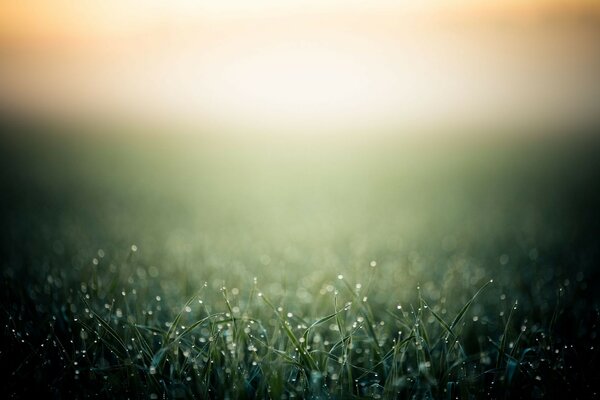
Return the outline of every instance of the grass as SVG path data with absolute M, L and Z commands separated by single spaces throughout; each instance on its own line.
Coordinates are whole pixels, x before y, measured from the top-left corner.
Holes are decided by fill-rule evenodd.
M 111 291 L 111 277 L 95 275 L 50 313 L 44 319 L 23 320 L 24 312 L 8 316 L 5 334 L 9 345 L 4 352 L 21 354 L 21 363 L 15 365 L 8 382 L 9 393 L 16 394 L 40 390 L 69 397 L 109 397 L 172 398 L 185 397 L 208 398 L 408 398 L 528 397 L 547 396 L 556 393 L 582 393 L 593 388 L 593 371 L 574 371 L 584 359 L 592 367 L 597 359 L 593 348 L 585 355 L 577 355 L 581 344 L 567 344 L 553 337 L 551 322 L 529 326 L 516 316 L 519 307 L 506 301 L 505 319 L 485 313 L 484 322 L 468 316 L 469 309 L 494 286 L 491 280 L 483 284 L 457 312 L 451 314 L 440 304 L 429 304 L 419 290 L 419 301 L 415 305 L 385 309 L 370 304 L 367 292 L 354 287 L 344 279 L 338 281 L 338 288 L 316 299 L 324 316 L 298 315 L 272 301 L 255 284 L 247 294 L 236 288 L 234 296 L 225 286 L 216 294 L 205 287 L 183 305 L 169 304 L 159 295 L 154 296 L 131 289 Z M 467 334 L 482 324 L 495 334 L 490 337 L 476 339 L 477 352 L 471 350 L 473 338 Z M 22 385 L 29 379 L 39 380 L 47 386 L 28 388 Z M 573 387 L 574 382 L 583 381 L 588 387 Z M 212 298 L 210 305 L 201 299 Z
M 20 138 L 13 134 L 2 139 L 2 233 L 1 248 L 2 387 L 6 397 L 49 396 L 60 398 L 332 398 L 593 398 L 598 397 L 598 294 L 597 191 L 593 183 L 598 174 L 595 140 L 580 146 L 558 143 L 539 151 L 538 142 L 512 141 L 461 148 L 407 147 L 400 144 L 326 144 L 314 151 L 282 143 L 258 144 L 161 139 L 148 143 L 118 139 L 81 138 L 31 135 Z

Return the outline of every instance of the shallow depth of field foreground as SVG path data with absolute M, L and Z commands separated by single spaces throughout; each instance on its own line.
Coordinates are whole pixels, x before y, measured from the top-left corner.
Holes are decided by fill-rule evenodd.
M 430 141 L 354 137 L 305 139 L 139 136 L 58 134 L 55 128 L 7 123 L 3 129 L 14 134 L 2 137 L 1 343 L 2 389 L 9 398 L 39 394 L 64 398 L 128 397 L 133 398 L 524 398 L 580 396 L 593 399 L 598 392 L 598 210 L 599 148 L 595 139 L 579 131 L 572 136 L 475 140 L 470 136 Z

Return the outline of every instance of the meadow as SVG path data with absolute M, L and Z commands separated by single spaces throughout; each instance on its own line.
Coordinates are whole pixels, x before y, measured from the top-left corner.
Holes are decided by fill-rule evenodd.
M 600 147 L 592 132 L 536 135 L 480 132 L 442 136 L 368 135 L 287 137 L 283 135 L 183 135 L 150 133 L 86 132 L 86 128 L 28 125 L 5 122 L 0 143 L 0 249 L 1 387 L 5 398 L 134 398 L 269 399 L 424 398 L 447 399 L 496 398 L 598 398 L 599 249 Z

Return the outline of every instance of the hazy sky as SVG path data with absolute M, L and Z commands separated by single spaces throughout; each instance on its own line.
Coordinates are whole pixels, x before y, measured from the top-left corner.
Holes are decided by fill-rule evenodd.
M 65 115 L 97 115 L 170 120 L 248 129 L 270 128 L 291 131 L 384 127 L 409 123 L 442 124 L 448 121 L 504 121 L 589 118 L 600 109 L 600 2 L 589 0 L 499 0 L 482 2 L 473 0 L 337 1 L 157 1 L 125 0 L 83 1 L 61 0 L 9 1 L 0 6 L 0 105 L 6 109 Z

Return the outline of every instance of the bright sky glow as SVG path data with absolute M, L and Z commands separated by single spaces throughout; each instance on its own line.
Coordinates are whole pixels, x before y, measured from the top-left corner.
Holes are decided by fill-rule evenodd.
M 600 65 L 598 4 L 590 0 L 550 1 L 539 0 L 478 2 L 473 0 L 379 1 L 210 1 L 140 1 L 136 0 L 75 2 L 61 0 L 9 2 L 0 17 L 0 45 L 9 56 L 0 61 L 0 104 L 55 113 L 101 111 L 108 115 L 133 115 L 149 119 L 157 117 L 242 128 L 304 131 L 392 125 L 401 123 L 494 118 L 498 119 L 539 118 L 561 115 L 573 118 L 592 113 L 600 97 L 597 73 Z

